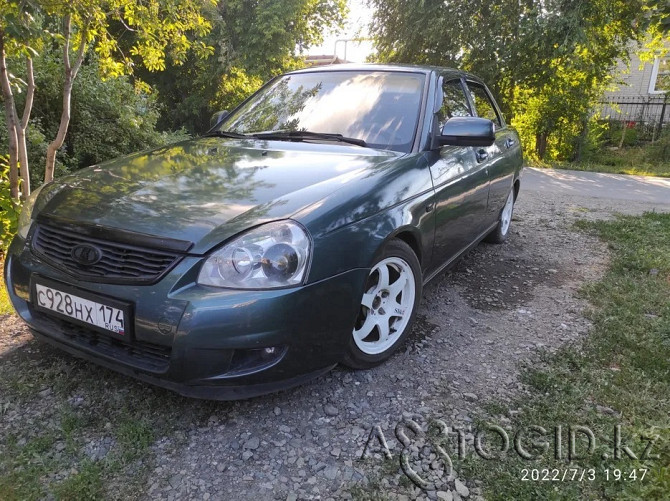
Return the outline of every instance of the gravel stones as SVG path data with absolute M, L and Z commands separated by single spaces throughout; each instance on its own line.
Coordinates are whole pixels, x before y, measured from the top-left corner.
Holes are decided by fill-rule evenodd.
M 450 477 L 426 435 L 432 418 L 463 430 L 468 448 L 473 443 L 474 419 L 483 403 L 492 398 L 504 401 L 524 390 L 517 377 L 519 364 L 585 335 L 591 326 L 581 313 L 587 305 L 576 293 L 582 282 L 599 278 L 607 262 L 607 248 L 594 237 L 571 229 L 575 219 L 612 217 L 612 202 L 602 199 L 555 198 L 551 193 L 524 192 L 522 187 L 508 242 L 500 246 L 481 244 L 450 270 L 426 285 L 414 332 L 400 351 L 385 364 L 365 372 L 338 368 L 310 383 L 280 393 L 238 402 L 207 402 L 181 398 L 119 376 L 110 376 L 104 397 L 123 407 L 132 404 L 129 394 L 156 392 L 163 396 L 146 420 L 157 426 L 165 413 L 177 411 L 179 421 L 163 436 L 157 436 L 142 460 L 151 467 L 134 494 L 143 499 L 282 500 L 351 499 L 362 490 L 400 501 L 433 498 L 442 501 L 479 498 L 474 480 L 454 471 Z M 72 359 L 32 340 L 15 316 L 0 317 L 0 347 L 5 353 L 0 375 L 13 375 L 20 382 L 36 371 L 46 371 L 31 396 L 20 400 L 0 398 L 0 444 L 12 435 L 22 444 L 44 428 L 58 429 L 60 419 L 55 411 L 65 405 L 96 415 L 100 395 L 92 392 L 85 381 L 100 378 L 101 369 L 93 364 L 77 363 L 77 379 L 70 377 Z M 77 437 L 81 457 L 101 462 L 120 448 L 110 419 L 103 418 L 93 437 Z M 409 454 L 409 465 L 430 485 L 424 490 L 414 485 L 401 470 L 400 458 L 403 451 Z M 407 432 L 407 447 L 395 433 L 395 428 L 402 419 L 418 422 L 425 436 Z M 55 446 L 43 454 L 58 454 L 68 472 L 77 465 Z M 370 434 L 378 426 L 392 459 L 388 459 L 378 437 Z M 108 488 L 125 480 L 123 471 L 118 478 L 104 478 Z M 55 387 L 64 380 L 72 390 L 65 397 Z M 616 410 L 600 406 L 599 412 L 615 415 Z M 504 427 L 507 416 L 499 416 L 497 423 Z M 370 438 L 365 461 L 360 460 Z

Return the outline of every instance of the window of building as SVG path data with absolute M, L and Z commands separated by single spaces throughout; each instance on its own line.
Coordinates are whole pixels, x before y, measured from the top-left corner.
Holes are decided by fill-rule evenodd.
M 670 57 L 656 58 L 652 71 L 649 90 L 650 93 L 664 93 L 670 89 Z

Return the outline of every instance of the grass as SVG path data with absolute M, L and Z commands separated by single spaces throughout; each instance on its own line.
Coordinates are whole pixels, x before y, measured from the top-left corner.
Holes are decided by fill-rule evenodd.
M 593 305 L 590 315 L 594 324 L 591 335 L 579 345 L 566 346 L 554 355 L 546 355 L 531 367 L 524 368 L 522 379 L 530 392 L 504 409 L 520 409 L 507 427 L 512 430 L 528 430 L 530 426 L 542 426 L 548 431 L 549 452 L 534 460 L 525 460 L 515 453 L 508 453 L 500 460 L 486 461 L 472 455 L 464 464 L 466 477 L 483 479 L 484 497 L 495 500 L 522 499 L 666 499 L 670 488 L 670 214 L 648 213 L 640 217 L 622 217 L 613 222 L 579 223 L 581 231 L 596 231 L 609 245 L 614 256 L 611 265 L 603 280 L 584 288 L 583 293 Z M 553 430 L 556 425 L 563 425 L 563 451 L 567 451 L 568 426 L 584 425 L 594 432 L 597 444 L 594 453 L 582 459 L 558 460 L 553 457 Z M 520 481 L 523 468 L 547 469 L 594 468 L 595 480 L 582 482 Z M 621 425 L 623 441 L 638 458 L 613 459 L 615 425 Z M 647 442 L 639 437 L 657 437 L 650 453 L 659 459 L 642 459 Z M 485 417 L 494 423 L 499 422 L 501 406 L 494 403 L 485 407 L 495 412 Z M 649 469 L 643 482 L 630 480 L 630 472 L 638 468 Z M 625 472 L 624 480 L 614 481 L 613 468 Z M 585 443 L 578 441 L 577 452 L 585 453 Z
M 639 146 L 635 147 L 626 147 L 617 150 L 603 149 L 592 155 L 590 159 L 579 162 L 530 162 L 532 167 L 564 169 L 620 174 L 663 177 L 670 177 L 670 161 L 656 160 L 649 153 L 650 146 Z
M 0 362 L 0 403 L 7 404 L 7 408 L 0 408 L 0 415 L 11 412 L 13 408 L 33 409 L 32 416 L 39 425 L 23 426 L 18 423 L 8 425 L 0 434 L 0 500 L 56 499 L 61 500 L 114 499 L 135 499 L 141 496 L 154 458 L 153 444 L 161 437 L 172 436 L 192 419 L 199 419 L 211 412 L 208 406 L 190 404 L 183 398 L 160 389 L 155 389 L 67 356 L 42 353 L 37 361 L 15 351 Z M 106 444 L 108 451 L 104 457 L 90 455 L 87 451 L 93 444 Z M 73 396 L 83 397 L 83 403 L 72 403 Z M 189 420 L 184 420 L 184 412 L 189 407 Z M 42 397 L 45 387 L 52 392 Z M 53 403 L 45 406 L 41 401 L 45 399 Z
M 84 501 L 95 501 L 103 498 L 104 493 L 103 484 L 103 480 L 104 470 L 100 463 L 89 461 L 85 461 L 78 471 L 56 486 L 53 492 L 56 498 L 61 500 Z

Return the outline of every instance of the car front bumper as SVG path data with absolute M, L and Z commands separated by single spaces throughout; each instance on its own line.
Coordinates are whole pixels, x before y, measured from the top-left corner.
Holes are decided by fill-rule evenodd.
M 116 285 L 78 280 L 48 265 L 32 252 L 24 240 L 16 237 L 9 248 L 5 265 L 5 278 L 10 298 L 16 310 L 36 336 L 70 353 L 117 371 L 188 396 L 223 400 L 246 398 L 297 385 L 330 369 L 341 360 L 359 308 L 362 291 L 369 269 L 357 269 L 296 288 L 257 291 L 226 290 L 195 284 L 202 257 L 187 256 L 159 282 L 152 285 Z M 131 339 L 122 341 L 91 329 L 80 323 L 68 321 L 36 309 L 31 298 L 31 281 L 41 277 L 90 294 L 131 304 L 133 311 L 133 334 Z

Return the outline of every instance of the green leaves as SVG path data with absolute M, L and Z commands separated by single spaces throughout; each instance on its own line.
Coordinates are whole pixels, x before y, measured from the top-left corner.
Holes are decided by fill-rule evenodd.
M 20 205 L 16 204 L 10 195 L 9 170 L 9 159 L 7 155 L 0 155 L 0 250 L 3 254 L 9 245 L 13 236 L 17 230 L 18 216 L 20 212 Z
M 343 22 L 346 11 L 346 0 L 341 0 L 227 0 L 210 9 L 203 10 L 203 16 L 213 25 L 211 30 L 201 43 L 193 42 L 189 54 L 180 66 L 176 61 L 166 61 L 165 72 L 142 75 L 143 80 L 157 88 L 159 98 L 165 109 L 160 125 L 166 128 L 174 128 L 184 125 L 192 134 L 208 130 L 211 113 L 223 109 L 231 109 L 259 87 L 267 78 L 304 65 L 300 51 L 320 42 L 324 33 Z
M 657 1 L 666 4 L 667 0 L 530 0 L 476 0 L 468 2 L 443 2 L 439 0 L 426 0 L 417 3 L 406 0 L 370 0 L 376 9 L 371 29 L 376 40 L 379 61 L 424 63 L 455 67 L 473 72 L 482 77 L 492 88 L 508 120 L 519 127 L 527 153 L 535 152 L 540 157 L 564 158 L 572 156 L 579 141 L 590 109 L 610 80 L 610 75 L 618 59 L 627 60 L 629 43 L 644 37 L 645 5 Z

